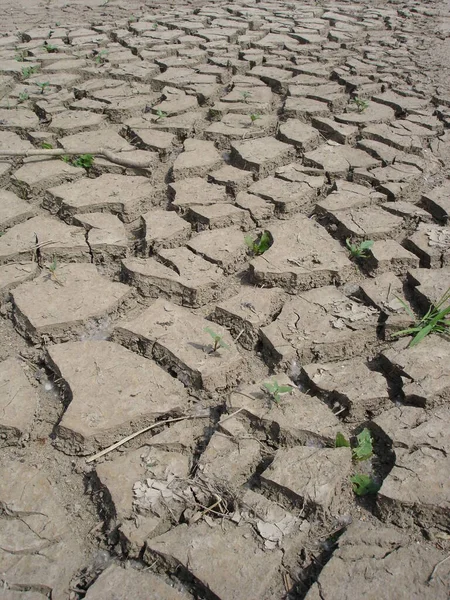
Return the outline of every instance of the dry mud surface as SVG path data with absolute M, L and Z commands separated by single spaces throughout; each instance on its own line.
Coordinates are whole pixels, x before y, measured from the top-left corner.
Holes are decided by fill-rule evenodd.
M 0 32 L 0 152 L 0 196 L 0 598 L 6 600 L 282 600 L 446 600 L 450 590 L 450 339 L 433 333 L 414 348 L 391 335 L 411 324 L 408 308 L 421 316 L 450 287 L 450 137 L 449 18 L 446 5 L 436 2 L 323 2 L 235 1 L 154 3 L 119 0 L 63 1 L 3 0 Z M 338 432 L 353 439 L 366 426 L 374 439 L 373 458 L 355 463 L 349 447 L 334 447 Z M 120 161 L 97 155 L 92 166 L 29 153 L 44 145 L 78 155 L 107 149 Z M 379 493 L 358 498 L 352 491 L 351 476 L 368 474 L 379 487 Z M 272 246 L 255 257 L 243 239 L 267 232 Z M 374 240 L 366 258 L 353 260 L 345 241 Z M 292 390 L 275 403 L 262 385 L 274 379 Z M 93 461 L 94 454 L 138 431 L 140 435 Z M 207 328 L 222 337 L 217 349 Z

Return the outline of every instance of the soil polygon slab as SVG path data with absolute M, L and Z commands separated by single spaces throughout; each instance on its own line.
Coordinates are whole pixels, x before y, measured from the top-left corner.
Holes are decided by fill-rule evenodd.
M 207 229 L 216 229 L 236 226 L 245 231 L 249 230 L 254 224 L 248 211 L 226 203 L 216 204 L 218 205 L 192 207 L 187 215 L 187 219 L 193 223 L 197 231 L 201 231 Z
M 130 222 L 134 220 L 151 205 L 154 192 L 154 188 L 147 178 L 138 176 L 127 176 L 106 174 L 94 179 L 86 179 L 81 182 L 77 182 L 52 188 L 48 190 L 45 206 L 53 212 L 58 212 L 61 217 L 70 221 L 76 213 L 105 211 L 120 215 L 125 222 Z
M 337 225 L 337 235 L 342 239 L 350 238 L 358 240 L 367 239 L 375 240 L 390 237 L 395 237 L 400 234 L 404 221 L 401 217 L 396 216 L 385 211 L 380 207 L 367 206 L 363 207 L 358 206 L 350 209 L 343 209 L 328 212 L 328 214 Z
M 219 169 L 219 170 L 209 173 L 209 179 L 214 183 L 220 185 L 225 186 L 228 192 L 235 195 L 241 191 L 245 190 L 253 181 L 253 177 L 250 172 L 235 168 L 230 165 L 225 165 Z
M 168 416 L 182 412 L 187 402 L 187 397 L 180 382 L 170 376 L 153 362 L 126 349 L 115 343 L 103 341 L 87 341 L 53 345 L 48 348 L 48 361 L 57 376 L 63 380 L 66 393 L 70 403 L 58 426 L 58 437 L 65 450 L 71 454 L 78 453 L 85 454 L 110 443 L 118 436 L 140 423 L 148 424 L 164 415 Z
M 36 392 L 29 382 L 19 361 L 14 358 L 10 358 L 0 363 L 0 425 L 1 437 L 0 446 L 8 446 L 19 442 L 19 438 L 30 431 L 38 405 L 38 398 Z
M 49 595 L 56 600 L 66 600 L 69 595 L 69 583 L 76 572 L 81 569 L 86 558 L 82 553 L 76 533 L 69 528 L 69 518 L 56 494 L 57 483 L 51 474 L 35 466 L 18 461 L 7 461 L 0 471 L 0 502 L 7 516 L 3 515 L 0 531 L 0 559 L 2 566 L 2 577 L 7 589 L 20 591 L 17 600 L 27 598 L 29 594 L 23 590 L 39 593 L 39 599 Z
M 208 321 L 184 308 L 179 307 L 160 298 L 133 321 L 120 324 L 116 329 L 115 337 L 129 348 L 140 348 L 146 356 L 152 356 L 165 367 L 176 373 L 179 379 L 187 385 L 211 391 L 228 387 L 235 382 L 242 367 L 242 360 L 231 338 L 223 328 Z M 204 330 L 207 326 L 218 335 L 225 335 L 223 340 L 229 348 L 220 348 L 214 353 L 212 337 Z
M 114 312 L 131 295 L 131 288 L 123 284 L 112 282 L 98 274 L 96 267 L 92 264 L 74 264 L 66 263 L 58 266 L 53 279 L 48 272 L 43 272 L 41 276 L 14 289 L 11 293 L 14 305 L 14 320 L 20 331 L 36 342 L 45 337 L 55 340 L 68 339 L 80 333 L 89 321 L 102 318 Z
M 434 544 L 410 540 L 396 529 L 371 525 L 364 521 L 355 521 L 338 540 L 338 546 L 331 558 L 319 575 L 318 582 L 314 583 L 306 595 L 304 600 L 348 600 L 348 588 L 349 580 L 360 597 L 391 598 L 398 600 L 410 600 L 415 597 L 424 600 L 446 600 L 448 593 L 447 581 L 449 570 L 448 566 L 443 564 L 438 576 L 431 581 L 427 581 L 435 565 L 445 558 L 444 553 L 437 550 Z M 398 586 L 399 576 L 406 573 L 402 586 Z
M 296 446 L 292 448 L 283 448 L 278 450 L 272 463 L 260 476 L 264 487 L 276 495 L 282 495 L 298 509 L 311 511 L 319 509 L 334 512 L 341 502 L 342 489 L 351 470 L 351 452 L 349 448 L 321 448 Z
M 386 374 L 389 378 L 393 378 L 396 385 L 405 401 L 409 404 L 425 407 L 438 406 L 449 402 L 450 396 L 450 374 L 448 368 L 450 357 L 450 343 L 440 336 L 431 334 L 427 336 L 418 344 L 411 348 L 407 346 L 411 338 L 405 338 L 396 343 L 389 349 L 381 353 Z
M 123 261 L 123 273 L 127 282 L 137 287 L 141 294 L 152 297 L 164 297 L 184 306 L 198 307 L 216 300 L 222 296 L 224 282 L 223 273 L 221 269 L 193 253 L 185 247 L 169 249 L 159 249 L 159 256 L 160 262 L 152 258 L 145 259 L 131 258 Z
M 153 210 L 141 215 L 144 227 L 144 251 L 147 255 L 150 252 L 157 252 L 159 249 L 176 247 L 185 243 L 189 238 L 191 234 L 191 226 L 173 211 Z
M 4 189 L 0 189 L 0 224 L 1 232 L 32 217 L 36 216 L 37 212 L 36 208 L 19 198 L 12 192 Z
M 182 498 L 171 494 L 171 490 L 176 493 L 177 479 L 185 480 L 189 477 L 190 462 L 189 458 L 174 451 L 169 452 L 148 446 L 143 446 L 96 467 L 96 473 L 102 487 L 107 489 L 112 505 L 109 511 L 113 526 L 118 528 L 128 556 L 139 557 L 147 538 L 157 536 L 169 530 L 173 519 L 179 519 L 186 505 Z M 141 493 L 137 495 L 137 487 Z
M 323 135 L 327 138 L 332 140 L 340 144 L 352 144 L 356 139 L 358 132 L 358 127 L 339 123 L 331 119 L 323 117 L 314 117 L 312 120 L 312 125 Z
M 370 188 L 350 182 L 338 180 L 336 182 L 336 189 L 322 199 L 317 202 L 315 212 L 321 215 L 335 214 L 336 211 L 378 204 L 387 198 L 383 195 Z
M 303 152 L 311 151 L 319 146 L 321 139 L 317 129 L 308 124 L 296 119 L 289 119 L 284 123 L 280 124 L 278 138 L 283 142 L 290 143 Z
M 152 597 L 159 600 L 187 600 L 191 597 L 183 592 L 178 590 L 150 572 L 146 572 L 138 571 L 132 568 L 123 569 L 115 565 L 110 565 L 87 591 L 85 600 L 111 600 L 113 597 L 116 600 L 148 600 Z
M 326 102 L 306 98 L 290 96 L 286 99 L 283 110 L 287 118 L 298 119 L 304 122 L 309 122 L 314 117 L 326 117 L 330 114 L 330 110 Z
M 9 291 L 15 287 L 37 276 L 40 272 L 39 265 L 35 262 L 18 262 L 16 263 L 0 266 L 0 299 L 5 301 L 9 296 Z
M 284 301 L 284 294 L 283 290 L 275 288 L 269 289 L 259 289 L 251 287 L 247 287 L 242 289 L 238 295 L 222 302 L 216 306 L 214 316 L 215 321 L 226 327 L 236 336 L 239 335 L 239 342 L 244 348 L 253 349 L 259 340 L 259 327 L 267 324 L 280 309 Z
M 215 148 L 212 142 L 194 139 L 189 139 L 184 142 L 184 151 L 175 160 L 173 167 L 173 178 L 177 180 L 189 177 L 202 177 L 206 175 L 208 171 L 216 169 L 222 165 L 222 158 Z
M 319 168 L 335 176 L 346 177 L 350 169 L 353 169 L 361 167 L 366 169 L 378 166 L 381 162 L 361 150 L 353 148 L 347 145 L 333 145 L 325 144 L 310 152 L 307 152 L 304 157 L 304 165 Z
M 312 389 L 326 396 L 329 403 L 336 402 L 342 408 L 347 409 L 348 419 L 352 421 L 360 421 L 380 413 L 389 403 L 389 399 L 386 379 L 379 373 L 369 370 L 365 363 L 358 359 L 349 361 L 326 363 L 318 363 L 307 365 L 302 368 L 302 375 Z
M 261 329 L 264 351 L 269 362 L 285 364 L 294 358 L 302 364 L 317 360 L 338 360 L 362 354 L 368 347 L 376 342 L 376 333 L 378 314 L 374 308 L 365 306 L 349 299 L 333 286 L 327 286 L 300 293 L 294 298 L 287 301 L 275 321 Z
M 33 130 L 39 127 L 39 120 L 35 113 L 30 110 L 24 109 L 13 110 L 9 109 L 0 109 L 0 130 L 7 130 L 16 131 L 20 133 L 22 129 L 25 130 Z
M 281 550 L 276 549 L 269 553 L 264 551 L 258 542 L 251 526 L 247 525 L 239 527 L 228 524 L 223 529 L 219 527 L 211 528 L 205 523 L 188 526 L 184 524 L 177 526 L 167 533 L 148 541 L 144 557 L 145 561 L 151 563 L 159 556 L 172 572 L 177 572 L 181 565 L 190 572 L 201 589 L 222 600 L 241 600 L 242 598 L 264 600 L 271 600 L 281 594 L 281 576 L 279 572 L 282 556 Z
M 306 183 L 285 181 L 286 180 L 270 176 L 256 182 L 249 187 L 248 192 L 252 194 L 257 195 L 275 204 L 275 210 L 279 215 L 286 216 L 299 212 L 306 214 L 310 214 L 318 195 L 318 190 Z
M 392 122 L 395 118 L 395 111 L 391 108 L 387 106 L 373 102 L 369 102 L 367 108 L 360 112 L 353 112 L 343 113 L 335 115 L 336 121 L 347 124 L 354 125 L 366 125 Z
M 198 462 L 198 469 L 202 479 L 224 488 L 236 491 L 251 478 L 261 460 L 261 449 L 259 441 L 255 439 L 239 438 L 239 436 L 230 437 L 220 432 L 215 432 L 210 439 Z
M 414 295 L 425 314 L 431 305 L 436 305 L 450 287 L 450 267 L 439 269 L 409 269 L 407 273 L 407 277 L 410 284 L 414 285 Z
M 34 157 L 30 159 L 27 159 L 23 166 L 14 172 L 11 178 L 14 188 L 20 196 L 35 204 L 40 202 L 47 188 L 60 185 L 66 182 L 75 182 L 85 175 L 84 169 L 70 165 L 60 160 L 44 160 Z
M 201 205 L 205 206 L 221 202 L 228 202 L 224 186 L 214 185 L 199 177 L 182 180 L 181 181 L 169 184 L 169 192 L 173 197 L 172 206 L 182 214 L 192 206 Z
M 405 247 L 419 257 L 421 267 L 430 268 L 439 268 L 450 265 L 450 228 L 448 227 L 424 223 L 420 223 L 415 233 L 404 242 Z
M 13 227 L 0 237 L 0 262 L 4 263 L 19 260 L 34 260 L 36 245 L 40 245 L 40 252 L 42 260 L 63 259 L 72 260 L 76 257 L 86 261 L 90 260 L 89 249 L 85 239 L 85 231 L 78 227 L 71 227 L 55 219 L 44 216 L 37 216 Z
M 415 268 L 419 266 L 419 258 L 414 254 L 408 251 L 396 241 L 388 240 L 375 241 L 370 251 L 370 257 L 368 265 L 373 274 L 380 274 L 387 271 L 391 271 L 398 276 L 402 276 L 408 268 Z
M 229 147 L 231 140 L 246 140 L 266 136 L 276 131 L 276 121 L 273 116 L 261 114 L 259 119 L 252 121 L 248 114 L 242 114 L 228 113 L 223 116 L 220 122 L 215 122 L 211 124 L 205 132 L 205 137 L 216 142 L 219 148 L 225 149 Z M 255 115 L 260 113 L 251 113 Z
M 450 435 L 449 437 L 450 413 L 447 407 L 436 408 L 428 415 L 421 409 L 407 406 L 393 408 L 379 416 L 376 423 L 390 439 L 395 450 L 395 464 L 384 481 L 378 496 L 378 507 L 382 518 L 401 526 L 407 526 L 415 522 L 425 528 L 440 526 L 449 527 L 450 487 L 445 473 L 449 471 Z
M 327 406 L 317 397 L 312 397 L 301 392 L 285 374 L 275 374 L 274 377 L 250 386 L 245 386 L 240 390 L 232 393 L 227 404 L 229 414 L 239 409 L 250 422 L 254 429 L 263 430 L 274 443 L 285 446 L 308 445 L 318 442 L 324 443 L 335 439 L 336 434 L 343 429 L 343 425 Z M 291 393 L 282 394 L 280 402 L 276 405 L 263 386 L 264 383 L 272 381 L 276 380 L 279 385 L 289 385 L 292 389 Z
M 187 247 L 200 256 L 224 269 L 225 272 L 234 272 L 244 263 L 247 257 L 247 246 L 246 246 L 243 232 L 234 228 L 228 227 L 228 228 L 202 232 L 196 236 L 192 237 L 187 243 Z
M 244 192 L 238 192 L 236 199 L 236 205 L 241 208 L 249 212 L 254 222 L 259 226 L 264 222 L 273 217 L 275 208 L 274 204 L 265 200 L 258 196 Z
M 126 229 L 122 221 L 116 216 L 106 213 L 84 213 L 86 214 L 74 215 L 74 222 L 78 225 L 84 226 L 87 231 L 87 241 L 95 263 L 100 264 L 117 261 L 117 259 L 125 257 L 128 252 L 128 242 Z
M 256 172 L 261 177 L 269 175 L 278 167 L 288 164 L 295 157 L 295 149 L 290 145 L 279 141 L 271 137 L 264 137 L 253 140 L 241 142 L 235 142 L 231 144 L 231 160 L 234 166 Z
M 73 134 L 93 128 L 99 128 L 105 125 L 106 116 L 86 111 L 65 111 L 56 115 L 52 120 L 49 130 L 61 135 Z
M 302 215 L 294 215 L 289 221 L 273 224 L 268 227 L 273 239 L 273 244 L 262 256 L 254 258 L 250 264 L 252 276 L 256 283 L 272 287 L 278 286 L 290 291 L 305 290 L 326 285 L 338 281 L 342 282 L 348 277 L 353 268 L 345 250 L 339 243 L 332 238 L 324 228 Z
M 450 182 L 449 182 L 424 194 L 421 200 L 422 206 L 427 210 L 438 220 L 447 222 L 450 217 Z

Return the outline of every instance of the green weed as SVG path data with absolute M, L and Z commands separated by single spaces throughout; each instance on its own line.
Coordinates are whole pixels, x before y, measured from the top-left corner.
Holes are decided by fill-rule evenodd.
M 291 393 L 294 388 L 289 385 L 279 385 L 276 379 L 271 382 L 265 382 L 262 384 L 265 389 L 269 394 L 271 398 L 276 404 L 280 403 L 282 394 Z
M 369 429 L 365 428 L 356 436 L 357 443 L 356 446 L 352 448 L 352 460 L 359 461 L 367 460 L 373 456 L 373 441 Z M 351 447 L 350 441 L 346 439 L 342 433 L 338 432 L 335 441 L 335 447 Z
M 159 109 L 156 112 L 157 119 L 159 122 L 159 120 L 167 118 L 168 114 L 163 111 Z
M 368 494 L 375 494 L 380 490 L 380 485 L 375 482 L 369 475 L 363 474 L 357 474 L 353 476 L 352 475 L 351 480 L 354 493 L 358 496 L 364 496 Z
M 86 168 L 86 169 L 91 168 L 94 162 L 94 158 L 92 154 L 83 154 L 73 159 L 72 162 L 73 166 L 79 167 Z
M 53 149 L 53 148 L 52 144 L 51 144 L 47 142 L 42 142 L 41 146 L 43 150 L 44 149 Z
M 414 336 L 408 347 L 413 347 L 420 343 L 425 337 L 431 333 L 450 333 L 450 289 L 449 287 L 439 300 L 429 308 L 425 315 L 411 327 L 392 334 L 392 337 L 401 337 L 410 335 Z M 404 300 L 397 298 L 401 303 L 413 320 L 415 320 L 415 316 L 409 308 Z
M 58 52 L 58 47 L 55 45 L 44 43 L 43 50 L 49 53 L 54 53 Z
M 20 94 L 19 92 L 19 97 L 18 101 L 19 103 L 23 103 L 25 101 L 29 99 L 29 94 L 26 92 L 21 92 Z
M 244 102 L 247 103 L 248 97 L 249 99 L 252 95 L 252 92 L 248 91 L 243 91 L 241 92 L 240 92 Z
M 95 57 L 94 60 L 97 65 L 101 65 L 105 63 L 107 59 L 108 53 L 109 52 L 105 49 L 95 53 Z
M 229 349 L 229 345 L 224 342 L 223 339 L 223 334 L 218 334 L 211 329 L 213 328 L 207 327 L 203 330 L 210 335 L 213 341 L 213 351 L 211 352 L 215 352 L 220 348 Z
M 248 247 L 253 254 L 257 256 L 261 255 L 269 249 L 272 244 L 272 238 L 269 232 L 265 231 L 255 240 L 249 235 L 245 236 L 245 242 Z
M 43 94 L 44 94 L 44 92 L 50 85 L 50 83 L 48 82 L 39 82 L 35 84 L 40 88 L 40 93 Z
M 367 258 L 368 256 L 367 251 L 373 246 L 374 242 L 373 240 L 368 240 L 364 241 L 359 244 L 351 244 L 349 237 L 346 240 L 346 245 L 350 253 L 352 258 Z
M 258 120 L 262 118 L 260 114 L 258 113 L 253 113 L 250 115 L 251 123 L 252 124 L 253 124 Z
M 360 97 L 355 97 L 352 101 L 356 106 L 358 110 L 358 112 L 362 113 L 363 111 L 367 109 L 369 105 L 368 101 L 358 98 Z
M 36 73 L 38 71 L 38 67 L 23 67 L 21 71 L 22 73 L 23 78 L 25 79 Z

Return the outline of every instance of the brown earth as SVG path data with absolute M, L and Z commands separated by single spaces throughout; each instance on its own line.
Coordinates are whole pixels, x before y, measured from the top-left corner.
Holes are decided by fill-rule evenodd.
M 415 347 L 391 335 L 411 325 L 411 310 L 421 317 L 450 287 L 450 14 L 438 1 L 310 3 L 254 0 L 239 2 L 112 0 L 2 0 L 0 26 L 0 598 L 7 600 L 282 600 L 445 600 L 450 590 L 450 345 L 448 336 L 432 334 Z M 335 446 L 338 432 L 353 440 L 367 426 L 373 438 L 374 456 L 355 462 L 349 448 Z M 351 476 L 369 475 L 379 492 L 358 497 L 352 488 Z M 24 155 L 44 144 L 72 153 L 68 159 Z M 374 242 L 364 258 L 352 258 L 346 243 Z M 104 148 L 120 159 L 96 156 L 90 165 L 76 157 Z M 260 255 L 248 247 L 267 236 L 271 246 Z M 291 390 L 271 398 L 266 385 L 275 382 Z M 100 456 L 93 454 L 129 437 L 128 441 Z

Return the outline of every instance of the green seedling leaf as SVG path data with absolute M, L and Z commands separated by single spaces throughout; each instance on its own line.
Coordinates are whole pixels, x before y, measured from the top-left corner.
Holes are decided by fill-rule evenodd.
M 272 244 L 272 239 L 270 233 L 265 231 L 254 241 L 251 236 L 247 235 L 244 239 L 246 244 L 249 248 L 253 254 L 257 256 L 262 254 L 268 250 Z
M 72 161 L 72 164 L 77 167 L 87 168 L 85 169 L 91 168 L 94 162 L 94 158 L 92 154 L 83 154 L 78 157 Z
M 57 262 L 56 258 L 53 258 L 53 260 L 50 266 L 48 267 L 50 271 L 54 273 L 56 271 L 57 267 Z
M 275 403 L 279 404 L 281 400 L 281 395 L 292 392 L 293 387 L 289 385 L 279 385 L 276 379 L 271 382 L 264 382 L 262 385 L 268 392 L 272 399 Z
M 158 120 L 163 119 L 167 117 L 169 115 L 163 111 L 159 109 L 156 111 L 157 119 Z
M 359 247 L 362 250 L 366 250 L 370 249 L 374 245 L 374 241 L 372 240 L 366 240 L 361 243 Z
M 350 253 L 352 258 L 367 258 L 368 255 L 366 251 L 370 249 L 373 246 L 374 242 L 373 240 L 368 240 L 364 241 L 359 244 L 351 244 L 349 237 L 346 240 L 346 245 Z
M 351 477 L 352 484 L 354 493 L 358 496 L 364 496 L 368 494 L 375 494 L 379 491 L 380 487 L 370 476 L 363 474 L 358 474 Z
M 254 113 L 250 115 L 251 122 L 252 124 L 256 122 L 257 120 L 261 119 L 261 115 L 258 113 Z
M 228 349 L 229 345 L 224 342 L 223 339 L 223 335 L 218 334 L 211 329 L 210 327 L 207 327 L 203 330 L 207 333 L 212 337 L 214 344 L 213 348 L 213 352 L 216 352 L 219 347 L 226 349 Z
M 52 144 L 46 142 L 42 142 L 41 146 L 43 150 L 44 149 L 53 149 L 53 148 Z
M 50 83 L 48 82 L 40 82 L 35 84 L 40 88 L 41 92 L 41 94 L 43 94 L 46 88 L 49 87 Z
M 357 435 L 357 445 L 352 451 L 353 456 L 354 460 L 360 461 L 369 459 L 373 454 L 373 441 L 370 432 L 366 427 Z
M 350 443 L 341 432 L 338 432 L 336 436 L 335 442 L 335 446 L 336 448 L 343 447 L 350 447 Z

